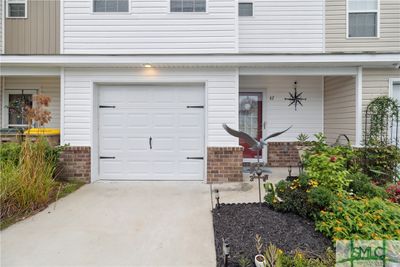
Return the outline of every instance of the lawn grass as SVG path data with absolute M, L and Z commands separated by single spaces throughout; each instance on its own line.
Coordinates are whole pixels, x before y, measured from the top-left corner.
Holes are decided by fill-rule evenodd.
M 49 198 L 48 202 L 38 207 L 34 210 L 30 210 L 27 212 L 23 212 L 15 214 L 9 217 L 3 218 L 0 222 L 0 230 L 6 229 L 8 227 L 17 222 L 25 219 L 45 209 L 52 203 L 74 192 L 84 185 L 85 183 L 81 181 L 73 180 L 71 181 L 56 181 L 52 191 Z

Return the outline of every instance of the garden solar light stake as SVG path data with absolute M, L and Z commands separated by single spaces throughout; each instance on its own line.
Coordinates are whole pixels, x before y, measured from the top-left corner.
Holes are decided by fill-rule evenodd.
M 222 249 L 224 261 L 224 267 L 227 267 L 228 265 L 228 259 L 230 255 L 230 245 L 228 241 L 223 238 L 222 241 L 223 243 L 222 248 L 224 249 Z
M 216 208 L 219 209 L 220 207 L 220 200 L 219 202 L 220 198 L 219 191 L 217 188 L 215 191 L 216 204 Z

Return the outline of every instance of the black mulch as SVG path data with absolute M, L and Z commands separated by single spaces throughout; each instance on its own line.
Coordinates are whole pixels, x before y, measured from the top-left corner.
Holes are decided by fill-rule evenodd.
M 255 243 L 255 237 L 257 233 L 262 237 L 265 245 L 271 243 L 275 245 L 286 253 L 293 254 L 296 250 L 300 250 L 311 256 L 315 256 L 322 255 L 331 244 L 331 241 L 320 233 L 315 231 L 315 227 L 313 222 L 309 220 L 290 213 L 281 213 L 273 211 L 264 204 L 260 207 L 258 203 L 250 203 L 248 204 L 222 204 L 220 208 L 213 210 L 213 219 L 217 260 L 217 266 L 223 266 L 222 247 L 222 238 L 229 240 L 231 251 L 230 266 L 238 266 L 237 262 L 242 255 L 252 260 L 256 254 Z

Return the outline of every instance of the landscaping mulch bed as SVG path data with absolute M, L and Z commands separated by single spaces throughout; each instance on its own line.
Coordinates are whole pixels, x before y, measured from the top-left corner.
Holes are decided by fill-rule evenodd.
M 309 220 L 290 213 L 280 213 L 272 210 L 264 204 L 260 207 L 258 203 L 251 203 L 247 204 L 222 204 L 220 208 L 213 210 L 213 220 L 217 261 L 217 266 L 223 266 L 222 245 L 222 238 L 227 239 L 230 244 L 231 257 L 229 266 L 238 266 L 238 260 L 242 257 L 247 257 L 253 261 L 254 257 L 257 253 L 255 246 L 255 237 L 257 233 L 262 237 L 265 246 L 271 243 L 275 245 L 286 253 L 290 254 L 294 254 L 296 250 L 300 250 L 311 257 L 316 257 L 323 254 L 330 245 L 331 247 L 331 241 L 320 233 L 315 231 L 315 227 L 313 222 Z

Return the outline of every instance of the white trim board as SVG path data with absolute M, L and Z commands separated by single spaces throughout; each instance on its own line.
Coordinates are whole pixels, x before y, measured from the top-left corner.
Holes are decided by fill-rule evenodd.
M 30 56 L 2 55 L 0 62 L 3 66 L 16 66 L 21 65 L 26 66 L 26 64 L 44 66 L 48 65 L 53 66 L 84 66 L 88 67 L 97 66 L 106 67 L 104 66 L 113 67 L 128 66 L 143 67 L 143 64 L 151 64 L 156 67 L 159 65 L 166 67 L 173 65 L 187 66 L 196 65 L 210 66 L 249 67 L 265 67 L 269 65 L 274 66 L 279 64 L 291 66 L 307 67 L 308 66 L 320 66 L 333 67 L 333 63 L 342 66 L 359 66 L 363 64 L 373 66 L 392 67 L 396 64 L 400 63 L 400 53 L 389 53 L 387 54 L 342 54 L 338 55 L 326 54 L 302 54 L 296 55 L 292 54 L 280 55 L 256 54 L 206 54 L 174 55 L 44 55 Z

